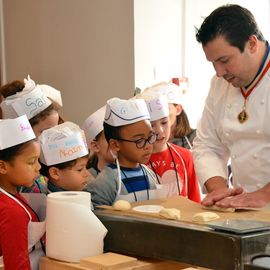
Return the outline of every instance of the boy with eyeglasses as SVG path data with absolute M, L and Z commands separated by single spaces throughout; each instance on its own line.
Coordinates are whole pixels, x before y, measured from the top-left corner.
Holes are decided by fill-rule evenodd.
M 148 200 L 158 198 L 160 193 L 157 188 L 156 178 L 153 172 L 143 164 L 147 163 L 153 151 L 153 144 L 156 140 L 156 135 L 152 130 L 148 110 L 144 100 L 140 99 L 123 100 L 118 98 L 113 98 L 107 101 L 104 123 L 104 129 L 105 137 L 115 158 L 115 162 L 107 165 L 94 181 L 90 182 L 86 188 L 91 194 L 92 202 L 95 208 L 98 205 L 111 205 L 116 201 L 120 199 L 126 200 L 130 202 Z

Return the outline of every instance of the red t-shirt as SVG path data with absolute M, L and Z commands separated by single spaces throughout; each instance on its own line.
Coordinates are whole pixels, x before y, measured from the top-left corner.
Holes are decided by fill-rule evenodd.
M 17 202 L 10 198 L 6 195 L 0 192 L 0 256 L 3 256 L 5 270 L 31 270 L 29 257 L 28 252 L 28 224 L 30 220 L 29 216 L 23 208 Z M 24 201 L 26 203 L 24 205 L 31 215 L 32 217 L 32 221 L 38 221 L 37 217 L 31 209 L 25 205 L 28 205 L 25 199 L 17 192 L 16 196 L 20 201 Z
M 195 172 L 192 154 L 189 150 L 173 144 L 170 145 L 173 147 L 168 148 L 162 152 L 152 154 L 147 166 L 153 170 L 156 174 L 160 183 L 163 184 L 167 184 L 169 188 L 168 196 L 170 197 L 175 195 L 179 195 L 179 189 L 180 191 L 180 195 L 187 197 L 191 200 L 196 202 L 200 202 L 200 191 L 199 186 Z M 185 166 L 187 175 L 187 187 L 185 181 L 185 175 L 184 168 L 183 164 L 179 155 L 181 156 Z M 177 174 L 179 182 L 177 184 L 177 179 L 176 174 Z

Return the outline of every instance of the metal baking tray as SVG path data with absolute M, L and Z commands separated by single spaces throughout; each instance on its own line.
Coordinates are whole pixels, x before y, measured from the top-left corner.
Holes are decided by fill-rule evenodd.
M 219 231 L 223 231 L 238 234 L 242 234 L 256 232 L 270 230 L 270 222 L 266 222 L 254 220 L 247 220 L 229 219 L 225 219 L 227 220 L 208 222 L 207 226 L 213 229 Z

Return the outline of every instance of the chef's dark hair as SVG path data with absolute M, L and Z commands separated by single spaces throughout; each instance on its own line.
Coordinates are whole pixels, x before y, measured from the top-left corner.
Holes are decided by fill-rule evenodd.
M 228 4 L 220 7 L 216 9 L 207 17 L 205 19 L 200 28 L 201 29 L 197 29 L 196 37 L 197 41 L 201 43 L 204 46 L 209 42 L 219 37 L 224 37 L 228 41 L 230 45 L 239 48 L 240 51 L 243 52 L 246 43 L 250 37 L 250 36 L 254 35 L 261 41 L 265 41 L 265 39 L 257 24 L 257 23 L 252 13 L 247 9 L 238 5 L 232 5 Z

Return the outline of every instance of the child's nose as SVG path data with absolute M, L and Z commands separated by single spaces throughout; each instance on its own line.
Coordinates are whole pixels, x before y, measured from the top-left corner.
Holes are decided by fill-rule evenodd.
M 163 133 L 163 129 L 160 125 L 158 128 L 157 126 L 155 130 L 154 130 L 157 135 L 158 139 L 159 137 L 159 135 Z
M 88 169 L 85 168 L 84 172 L 84 176 L 85 178 L 90 176 L 90 171 L 89 173 Z
M 41 168 L 41 166 L 38 160 L 37 163 L 36 169 L 38 172 Z

